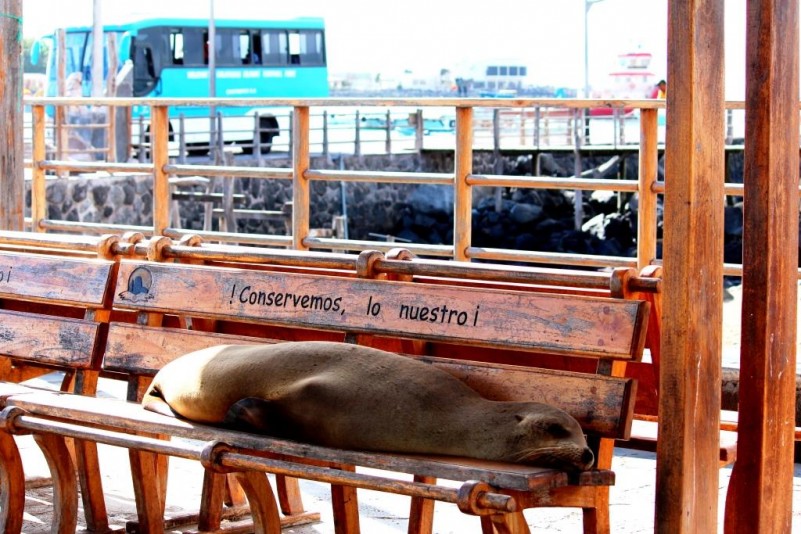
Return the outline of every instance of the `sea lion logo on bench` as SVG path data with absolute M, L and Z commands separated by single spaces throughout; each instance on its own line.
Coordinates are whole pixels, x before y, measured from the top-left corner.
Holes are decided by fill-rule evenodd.
M 151 271 L 145 267 L 138 267 L 130 274 L 127 285 L 127 290 L 120 293 L 119 296 L 121 300 L 133 302 L 141 302 L 154 298 L 150 291 L 153 279 Z

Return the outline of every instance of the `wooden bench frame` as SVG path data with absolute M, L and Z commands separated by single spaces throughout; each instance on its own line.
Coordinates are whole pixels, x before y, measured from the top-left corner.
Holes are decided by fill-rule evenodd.
M 375 328 L 369 322 L 357 325 L 349 324 L 342 326 L 327 323 L 313 324 L 305 320 L 298 323 L 292 319 L 286 319 L 276 318 L 268 319 L 258 317 L 244 317 L 245 320 L 255 320 L 256 323 L 262 322 L 266 324 L 288 324 L 292 326 L 308 327 L 328 329 L 333 328 L 345 332 L 349 332 L 357 336 L 351 335 L 351 341 L 364 341 L 360 338 L 366 334 L 377 335 L 375 334 L 395 336 L 400 334 L 406 337 L 419 337 L 415 335 L 410 336 L 405 328 L 400 330 L 396 327 L 387 331 Z M 15 429 L 26 429 L 41 432 L 41 427 L 31 427 L 31 422 L 30 418 L 55 417 L 52 414 L 42 413 L 36 410 L 42 410 L 47 411 L 43 408 L 37 408 L 34 406 L 43 406 L 47 403 L 41 402 L 38 404 L 34 402 L 32 407 L 29 400 L 34 398 L 32 395 L 19 395 L 13 396 L 9 399 L 9 408 L 6 419 L 6 429 L 10 430 Z M 198 309 L 185 309 L 187 306 L 173 306 L 173 309 L 165 310 L 160 310 L 149 308 L 147 302 L 143 303 L 138 303 L 133 308 L 146 316 L 153 317 L 160 314 L 165 311 L 169 312 L 176 313 L 176 308 L 186 315 L 200 317 L 207 319 L 213 318 L 213 314 L 209 313 L 208 310 Z M 632 318 L 632 323 L 635 324 L 635 329 L 638 333 L 644 322 L 648 306 L 645 302 L 613 300 L 604 300 L 605 304 L 612 305 L 616 309 L 625 307 L 630 310 L 636 308 L 636 319 Z M 610 347 L 606 347 L 602 350 L 588 351 L 586 348 L 576 351 L 576 347 L 568 347 L 568 344 L 562 345 L 558 343 L 553 344 L 548 348 L 558 353 L 566 353 L 577 352 L 586 356 L 595 356 L 603 358 L 607 361 L 606 358 L 613 355 L 609 352 Z M 612 357 L 622 358 L 622 361 L 636 359 L 641 352 L 644 341 L 644 332 L 641 332 L 641 339 L 633 340 L 634 345 L 626 348 L 625 354 L 618 354 Z M 281 275 L 274 273 L 261 273 L 239 269 L 236 271 L 241 276 L 262 278 L 269 277 L 273 280 L 283 278 L 285 279 L 303 277 L 304 275 L 291 274 Z M 514 292 L 515 298 L 538 299 L 545 299 L 545 301 L 552 301 L 560 298 L 562 302 L 586 301 L 584 297 L 545 296 L 527 295 L 524 293 Z M 592 510 L 591 515 L 595 516 L 598 513 L 606 516 L 605 519 L 607 523 L 606 529 L 608 529 L 608 508 L 604 509 L 608 504 L 608 486 L 598 486 L 606 489 L 606 500 L 597 497 L 597 491 L 593 490 L 594 499 L 599 500 L 600 504 L 597 504 L 600 510 Z M 370 265 L 374 265 L 376 261 L 380 259 L 381 254 L 363 254 L 360 261 L 361 267 L 360 274 L 370 273 Z M 151 263 L 144 268 L 160 271 L 164 269 L 178 270 L 183 278 L 186 274 L 188 269 L 192 269 L 192 266 L 180 266 Z M 363 286 L 366 284 L 374 291 L 378 288 L 383 292 L 389 287 L 385 281 L 378 281 L 362 280 L 357 282 Z M 142 445 L 144 437 L 131 435 L 125 438 L 132 448 L 144 448 L 141 450 L 147 450 L 148 445 Z M 622 418 L 623 429 L 616 429 L 618 434 L 612 437 L 626 437 L 627 429 L 626 419 L 629 419 L 631 410 L 627 407 Z M 464 336 L 459 339 L 451 339 L 446 335 L 439 333 L 439 337 L 435 336 L 429 339 L 436 341 L 458 341 L 463 343 L 472 341 L 469 338 Z M 485 345 L 497 345 L 506 346 L 511 344 L 505 335 L 503 339 L 485 340 L 478 343 Z M 529 494 L 528 498 L 522 494 L 515 494 L 515 500 L 524 503 L 524 507 L 534 506 L 536 504 Z M 212 272 L 215 277 L 230 274 L 230 270 L 220 267 L 215 267 L 212 269 L 206 269 L 206 272 L 210 277 Z M 519 522 L 522 517 L 515 514 L 500 514 L 497 520 L 503 525 L 508 524 L 504 521 L 510 517 L 516 517 L 515 521 Z M 347 283 L 352 286 L 354 281 L 332 279 L 328 279 L 325 283 L 331 283 L 337 286 Z M 441 290 L 432 287 L 428 293 L 454 293 L 453 288 Z M 122 264 L 120 277 L 130 276 L 131 272 L 125 271 L 126 263 Z M 319 279 L 319 277 L 305 278 L 302 283 L 307 284 Z M 70 435 L 66 429 L 55 430 L 57 435 Z M 415 291 L 418 289 L 408 285 L 400 284 L 404 287 L 404 291 Z M 31 415 L 19 415 L 19 408 L 26 410 Z M 239 318 L 240 313 L 231 314 L 229 311 L 228 318 Z M 544 347 L 535 345 L 527 348 L 538 350 L 542 350 Z M 609 460 L 611 460 L 611 446 L 606 446 Z M 97 400 L 92 400 L 90 405 L 97 406 L 102 404 Z M 341 458 L 345 453 L 342 451 L 336 451 L 337 458 Z M 52 421 L 53 428 L 57 427 L 59 423 L 56 419 Z M 525 345 L 525 336 L 516 343 Z M 607 366 L 609 371 L 614 371 L 615 365 Z M 604 455 L 599 454 L 599 463 L 603 461 Z M 465 291 L 459 288 L 456 292 L 462 295 Z M 92 421 L 87 421 L 87 428 L 91 428 Z M 608 444 L 612 441 L 608 438 L 602 441 Z M 167 445 L 167 450 L 162 452 L 167 452 L 169 455 L 171 449 Z M 268 514 L 267 518 L 274 518 L 274 514 Z M 576 497 L 572 496 L 573 505 L 575 505 Z M 563 373 L 555 373 L 559 376 L 567 376 Z M 114 331 L 115 326 L 112 322 L 111 330 Z M 107 353 L 105 362 L 110 361 Z M 553 472 L 546 478 L 553 478 Z M 485 290 L 476 289 L 471 291 L 476 291 L 480 292 Z M 79 416 L 78 410 L 72 415 Z M 127 420 L 130 421 L 136 421 L 135 417 Z M 633 383 L 629 381 L 628 383 L 633 389 Z M 95 439 L 102 442 L 104 440 L 97 437 Z M 413 490 L 405 490 L 408 495 Z M 604 484 L 608 484 L 610 480 L 606 479 Z M 153 515 L 149 517 L 162 517 L 159 515 Z M 25 400 L 26 396 L 29 399 L 27 405 Z M 353 461 L 353 465 L 362 463 Z M 121 304 L 118 297 L 116 304 Z M 538 474 L 539 479 L 545 475 Z M 631 402 L 623 399 L 620 402 Z M 431 474 L 423 475 L 430 478 Z M 221 457 L 227 457 L 225 452 Z M 81 400 L 76 400 L 76 402 L 84 402 Z M 310 478 L 310 476 L 304 476 L 304 478 Z M 595 479 L 595 483 L 598 483 L 598 479 Z M 119 297 L 120 293 L 118 290 L 117 295 Z M 76 416 L 75 420 L 80 420 Z M 262 437 L 261 440 L 267 439 Z M 158 509 L 158 505 L 154 508 Z

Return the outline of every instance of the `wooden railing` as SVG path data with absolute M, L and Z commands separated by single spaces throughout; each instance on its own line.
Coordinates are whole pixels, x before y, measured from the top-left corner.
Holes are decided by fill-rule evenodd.
M 311 181 L 366 182 L 449 185 L 454 187 L 454 243 L 441 245 L 403 243 L 405 247 L 419 255 L 453 258 L 459 260 L 485 260 L 583 266 L 612 266 L 643 267 L 657 262 L 657 196 L 665 192 L 665 184 L 657 180 L 658 149 L 658 111 L 664 108 L 664 100 L 615 101 L 536 99 L 371 99 L 261 100 L 217 99 L 213 100 L 73 99 L 29 99 L 33 117 L 32 185 L 30 226 L 35 231 L 63 231 L 75 233 L 98 233 L 134 230 L 150 235 L 166 235 L 175 238 L 190 234 L 198 234 L 210 241 L 284 247 L 300 250 L 315 249 L 350 251 L 370 249 L 387 250 L 395 245 L 386 242 L 314 237 L 310 236 Z M 473 173 L 474 129 L 476 110 L 522 111 L 541 108 L 560 109 L 569 114 L 592 109 L 637 109 L 639 116 L 639 176 L 637 180 L 531 177 L 518 177 Z M 575 190 L 579 192 L 599 190 L 638 193 L 637 258 L 557 253 L 476 247 L 472 242 L 472 188 L 477 186 Z M 383 172 L 315 169 L 312 165 L 310 141 L 310 117 L 313 110 L 356 106 L 389 109 L 396 107 L 433 107 L 454 109 L 455 120 L 454 170 L 446 173 Z M 170 147 L 169 108 L 175 106 L 287 106 L 292 108 L 291 146 L 292 168 L 281 168 L 182 164 L 171 162 Z M 170 226 L 170 177 L 197 175 L 227 179 L 248 178 L 293 180 L 293 202 L 291 235 L 261 235 L 226 232 L 196 232 Z M 112 107 L 149 106 L 151 113 L 150 131 L 152 161 L 145 163 L 82 162 L 48 159 L 45 141 L 46 106 L 88 105 Z M 149 173 L 153 174 L 153 227 L 124 226 L 49 220 L 45 190 L 47 173 L 72 172 Z M 726 185 L 726 194 L 742 196 L 742 185 Z M 740 265 L 726 265 L 725 274 L 736 275 L 742 271 Z

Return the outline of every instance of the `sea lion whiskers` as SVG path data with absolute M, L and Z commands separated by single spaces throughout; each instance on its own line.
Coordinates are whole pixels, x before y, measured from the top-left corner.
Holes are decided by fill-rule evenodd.
M 568 449 L 563 446 L 549 446 L 547 447 L 534 447 L 519 451 L 517 454 L 510 458 L 511 461 L 516 463 L 533 464 L 544 466 L 550 466 L 562 469 L 569 468 L 575 470 L 584 471 L 590 469 L 594 462 L 594 456 L 589 448 L 581 449 L 577 447 L 572 449 Z

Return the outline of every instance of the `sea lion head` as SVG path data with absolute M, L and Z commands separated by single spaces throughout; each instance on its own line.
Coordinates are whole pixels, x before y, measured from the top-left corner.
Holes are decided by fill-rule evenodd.
M 514 415 L 516 425 L 511 437 L 511 451 L 507 459 L 515 462 L 576 472 L 590 469 L 594 462 L 593 451 L 588 447 L 582 428 L 574 418 L 562 410 L 545 404 L 530 403 L 532 408 L 517 411 Z

